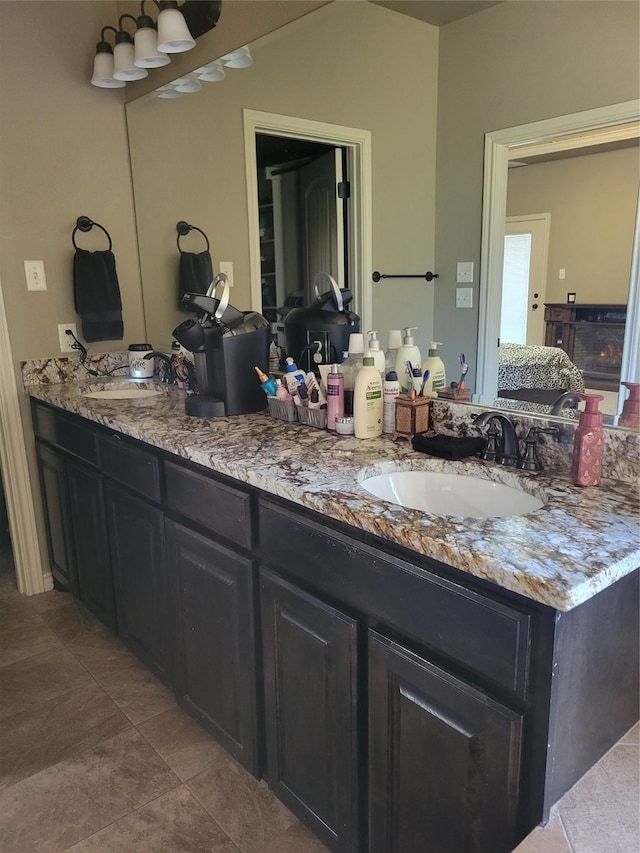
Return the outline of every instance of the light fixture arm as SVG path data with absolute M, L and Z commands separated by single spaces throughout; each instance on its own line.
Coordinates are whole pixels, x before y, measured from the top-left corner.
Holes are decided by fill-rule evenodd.
M 105 31 L 107 30 L 111 30 L 117 35 L 118 31 L 113 26 L 108 25 L 104 27 L 101 29 L 100 41 L 107 44 L 105 37 Z
M 119 33 L 126 32 L 123 27 L 122 22 L 124 18 L 128 18 L 132 20 L 137 28 L 137 22 L 135 17 L 130 14 L 124 13 L 126 14 L 121 15 L 119 19 Z M 127 35 L 131 35 L 128 32 Z

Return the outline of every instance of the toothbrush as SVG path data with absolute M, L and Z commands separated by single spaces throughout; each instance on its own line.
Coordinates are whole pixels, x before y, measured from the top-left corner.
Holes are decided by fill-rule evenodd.
M 422 385 L 419 396 L 423 397 L 424 395 L 424 391 L 425 387 L 430 375 L 430 371 L 431 370 L 427 369 L 424 372 Z
M 468 371 L 469 367 L 468 363 L 466 363 L 465 353 L 460 353 L 459 356 L 461 367 L 461 374 L 460 379 L 458 385 L 457 392 L 464 390 L 465 386 L 464 379 Z

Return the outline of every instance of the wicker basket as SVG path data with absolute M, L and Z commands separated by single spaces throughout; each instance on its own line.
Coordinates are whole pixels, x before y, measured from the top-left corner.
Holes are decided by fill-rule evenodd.
M 294 422 L 298 420 L 297 409 L 293 401 L 282 400 L 273 396 L 268 396 L 267 398 L 270 415 L 277 419 L 288 422 Z
M 315 428 L 326 429 L 327 415 L 326 409 L 312 409 L 304 407 L 298 407 L 298 416 L 301 423 Z

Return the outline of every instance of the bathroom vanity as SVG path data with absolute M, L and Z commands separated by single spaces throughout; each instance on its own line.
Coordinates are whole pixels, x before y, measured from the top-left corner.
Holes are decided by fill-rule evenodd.
M 53 576 L 120 637 L 175 693 L 179 702 L 254 775 L 264 777 L 272 790 L 331 850 L 395 853 L 414 851 L 506 853 L 549 813 L 551 805 L 638 719 L 638 575 L 637 498 L 632 485 L 612 481 L 603 489 L 581 490 L 539 475 L 522 474 L 526 490 L 545 493 L 545 506 L 531 515 L 497 519 L 467 519 L 431 516 L 380 501 L 360 488 L 358 477 L 399 467 L 476 471 L 480 477 L 506 475 L 483 462 L 447 463 L 422 457 L 384 438 L 364 442 L 270 419 L 266 414 L 207 420 L 185 418 L 183 400 L 175 390 L 139 403 L 86 399 L 73 384 L 29 386 Z

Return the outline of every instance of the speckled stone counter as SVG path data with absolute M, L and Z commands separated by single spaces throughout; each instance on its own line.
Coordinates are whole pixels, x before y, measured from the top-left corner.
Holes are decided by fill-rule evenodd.
M 35 398 L 277 496 L 400 545 L 559 610 L 570 610 L 640 566 L 640 546 L 637 485 L 609 480 L 603 488 L 577 489 L 565 479 L 519 472 L 475 459 L 459 462 L 447 462 L 415 453 L 407 442 L 394 443 L 386 437 L 364 441 L 273 419 L 267 413 L 218 419 L 197 419 L 184 416 L 184 398 L 179 390 L 163 388 L 161 396 L 139 400 L 97 400 L 84 397 L 82 391 L 104 387 L 106 380 L 81 381 L 26 385 L 25 391 Z M 482 519 L 437 516 L 400 507 L 372 497 L 359 483 L 365 476 L 397 470 L 441 470 L 462 472 L 517 485 L 545 501 L 543 508 L 524 516 Z

